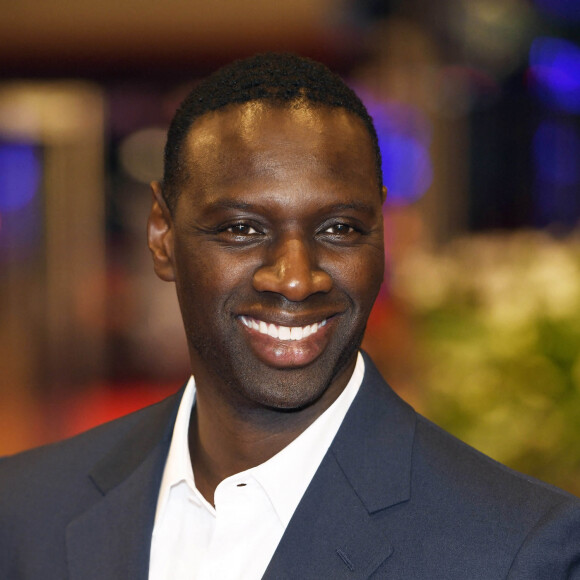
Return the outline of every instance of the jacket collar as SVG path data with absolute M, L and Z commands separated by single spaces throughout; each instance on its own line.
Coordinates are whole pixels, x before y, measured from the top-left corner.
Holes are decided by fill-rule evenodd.
M 300 577 L 367 578 L 393 552 L 392 544 L 373 519 L 373 514 L 409 499 L 412 449 L 415 425 L 415 412 L 385 384 L 369 357 L 365 354 L 365 376 L 359 392 L 352 404 L 329 450 L 293 516 L 263 578 L 280 580 Z M 151 537 L 158 491 L 182 392 L 142 412 L 140 420 L 122 441 L 94 467 L 89 476 L 103 497 L 67 526 L 67 547 L 71 580 L 99 580 L 103 578 L 125 578 L 147 579 Z
M 365 375 L 359 396 L 355 399 L 330 449 L 348 480 L 370 514 L 409 499 L 410 495 L 411 468 L 416 419 L 416 412 L 394 392 L 386 383 L 367 354 L 363 352 L 365 361 Z
M 95 465 L 89 476 L 103 497 L 94 503 L 67 526 L 66 532 L 67 554 L 71 580 L 99 580 L 103 578 L 132 578 L 146 580 L 148 575 L 149 554 L 158 490 L 182 391 L 154 406 L 140 412 L 141 417 L 120 443 Z
M 411 459 L 415 428 L 415 412 L 388 387 L 367 355 L 365 355 L 365 376 L 359 393 L 351 406 L 335 439 L 290 522 L 264 577 L 279 580 L 295 578 L 368 578 L 393 552 L 392 541 L 383 534 L 373 514 L 410 499 Z

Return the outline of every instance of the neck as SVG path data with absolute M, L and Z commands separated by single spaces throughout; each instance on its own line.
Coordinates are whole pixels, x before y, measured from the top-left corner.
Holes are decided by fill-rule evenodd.
M 204 398 L 198 390 L 196 394 L 196 404 L 191 417 L 189 431 L 189 448 L 197 488 L 212 505 L 216 486 L 226 478 L 261 464 L 268 460 L 282 450 L 304 431 L 317 418 L 318 414 L 308 413 L 304 410 L 292 412 L 274 412 L 270 421 L 252 421 L 235 413 L 231 414 L 212 410 L 211 403 Z
M 244 408 L 240 405 L 224 405 L 218 389 L 198 381 L 196 375 L 196 403 L 192 412 L 189 429 L 189 449 L 197 488 L 207 501 L 213 504 L 215 490 L 218 484 L 226 478 L 261 464 L 268 460 L 287 446 L 307 428 L 335 401 L 345 388 L 354 369 L 354 365 L 329 386 L 319 399 L 312 404 L 297 410 L 286 410 L 255 408 Z

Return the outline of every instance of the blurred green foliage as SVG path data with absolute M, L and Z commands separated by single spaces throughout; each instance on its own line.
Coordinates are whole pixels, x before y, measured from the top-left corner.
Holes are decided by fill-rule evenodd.
M 557 240 L 540 231 L 470 237 L 457 241 L 438 252 L 410 253 L 395 271 L 393 290 L 409 307 L 418 332 L 422 363 L 419 374 L 420 388 L 424 390 L 425 413 L 435 422 L 478 449 L 507 465 L 580 495 L 580 239 L 577 235 Z

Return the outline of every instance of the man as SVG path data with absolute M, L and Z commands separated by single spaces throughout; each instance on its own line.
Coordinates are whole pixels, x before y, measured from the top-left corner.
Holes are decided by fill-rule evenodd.
M 15 456 L 0 463 L 0 577 L 10 579 L 158 579 L 207 578 L 331 579 L 346 578 L 441 579 L 541 579 L 580 578 L 580 502 L 568 494 L 507 469 L 451 437 L 412 410 L 388 388 L 368 357 L 358 353 L 365 325 L 382 280 L 384 257 L 381 207 L 385 197 L 376 133 L 366 110 L 354 93 L 322 65 L 290 55 L 261 55 L 223 68 L 194 89 L 175 115 L 167 138 L 164 183 L 154 183 L 148 237 L 157 276 L 175 283 L 189 348 L 192 377 L 183 391 L 161 403 L 61 443 Z

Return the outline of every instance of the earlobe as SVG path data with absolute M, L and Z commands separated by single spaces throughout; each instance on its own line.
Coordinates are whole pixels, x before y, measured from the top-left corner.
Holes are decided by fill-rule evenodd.
M 387 188 L 383 184 L 381 192 L 382 202 L 384 204 L 387 198 Z
M 147 225 L 148 241 L 148 245 L 153 258 L 154 269 L 158 277 L 165 281 L 175 281 L 173 262 L 173 225 L 171 215 L 168 209 L 163 196 L 161 183 L 157 182 L 151 182 L 152 195 L 152 205 Z

